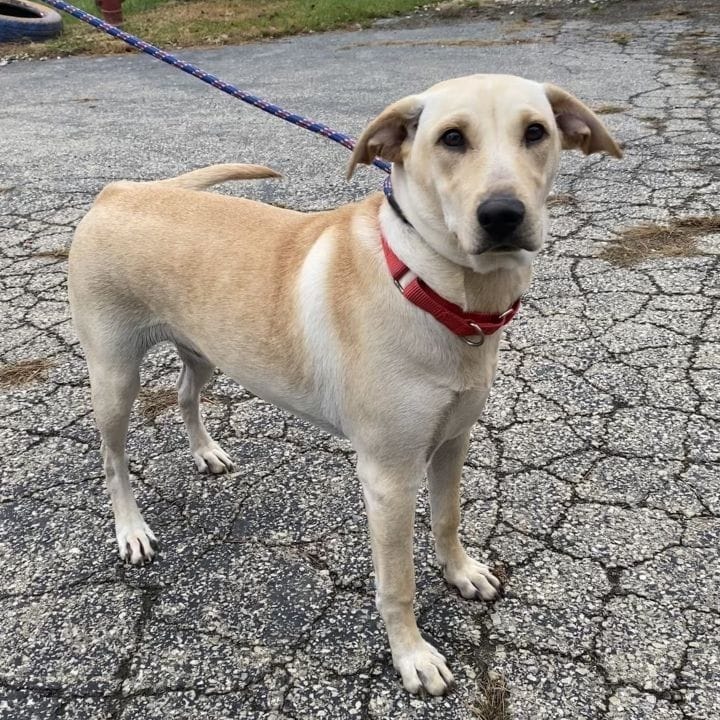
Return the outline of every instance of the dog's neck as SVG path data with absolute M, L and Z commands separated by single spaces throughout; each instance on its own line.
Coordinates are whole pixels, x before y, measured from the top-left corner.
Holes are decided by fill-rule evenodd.
M 399 216 L 386 197 L 382 203 L 379 216 L 381 229 L 391 249 L 405 265 L 437 293 L 466 311 L 500 313 L 508 309 L 527 288 L 531 277 L 531 266 L 520 266 L 510 269 L 499 269 L 486 273 L 479 273 L 468 267 L 457 264 L 434 249 L 422 236 L 411 222 Z

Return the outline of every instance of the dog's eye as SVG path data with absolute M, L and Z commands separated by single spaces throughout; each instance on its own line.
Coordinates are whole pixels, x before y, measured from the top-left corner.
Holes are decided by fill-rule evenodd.
M 525 131 L 524 140 L 526 144 L 533 144 L 538 142 L 544 138 L 547 133 L 542 124 L 534 123 L 528 126 Z
M 465 139 L 461 131 L 454 129 L 449 129 L 440 137 L 440 141 L 447 147 L 452 148 L 463 148 L 465 145 Z

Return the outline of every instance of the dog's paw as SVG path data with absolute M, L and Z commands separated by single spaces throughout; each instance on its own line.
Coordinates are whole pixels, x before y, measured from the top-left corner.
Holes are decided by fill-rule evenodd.
M 141 519 L 137 522 L 116 529 L 116 535 L 120 556 L 123 561 L 135 565 L 140 565 L 153 560 L 158 548 L 158 541 L 154 534 L 147 524 Z
M 393 658 L 394 667 L 400 673 L 405 689 L 414 694 L 425 692 L 435 696 L 446 694 L 454 684 L 454 678 L 447 666 L 445 659 L 435 648 L 421 638 L 413 647 Z
M 193 452 L 193 458 L 199 471 L 202 473 L 210 472 L 214 474 L 220 474 L 234 471 L 235 467 L 233 462 L 220 446 L 213 441 L 209 444 L 199 448 Z
M 457 587 L 463 598 L 472 599 L 494 600 L 502 593 L 502 583 L 492 573 L 488 566 L 475 560 L 465 554 L 458 562 L 446 564 L 444 568 L 444 577 L 447 582 Z

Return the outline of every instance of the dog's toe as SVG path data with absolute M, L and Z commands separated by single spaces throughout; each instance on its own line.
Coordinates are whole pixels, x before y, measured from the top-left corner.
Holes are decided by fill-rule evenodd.
M 202 473 L 210 472 L 214 474 L 220 474 L 228 472 L 233 472 L 235 468 L 234 464 L 230 458 L 218 444 L 214 442 L 207 446 L 200 448 L 193 452 L 193 456 L 198 470 Z
M 414 694 L 427 693 L 434 696 L 442 695 L 448 692 L 454 684 L 454 678 L 447 666 L 445 659 L 433 646 L 426 642 L 421 640 L 417 646 L 402 654 L 394 663 L 401 676 L 405 689 Z
M 155 556 L 159 545 L 157 539 L 151 529 L 143 522 L 140 524 L 117 529 L 117 540 L 121 559 L 124 561 L 133 565 L 141 565 L 151 562 Z
M 449 583 L 457 587 L 463 597 L 467 599 L 475 599 L 494 600 L 503 592 L 500 580 L 492 574 L 490 567 L 467 556 L 456 564 L 445 566 L 444 577 Z

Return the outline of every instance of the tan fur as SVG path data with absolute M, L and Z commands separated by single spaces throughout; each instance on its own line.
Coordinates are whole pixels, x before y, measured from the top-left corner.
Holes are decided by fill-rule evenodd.
M 69 291 L 74 322 L 87 357 L 95 412 L 103 441 L 103 457 L 121 557 L 139 564 L 155 555 L 155 537 L 141 515 L 130 487 L 125 448 L 129 412 L 139 387 L 139 366 L 146 349 L 163 339 L 175 343 L 183 362 L 178 388 L 179 405 L 198 469 L 224 473 L 234 467 L 228 455 L 207 433 L 199 413 L 199 393 L 216 366 L 259 395 L 348 438 L 355 447 L 367 511 L 377 586 L 377 605 L 387 628 L 394 662 L 408 691 L 443 694 L 453 681 L 444 658 L 420 636 L 413 613 L 414 577 L 412 550 L 415 495 L 427 473 L 437 556 L 445 578 L 467 598 L 495 599 L 500 584 L 487 567 L 468 556 L 459 540 L 459 484 L 471 427 L 478 418 L 495 374 L 500 333 L 485 337 L 482 346 L 472 347 L 400 295 L 388 272 L 380 242 L 381 233 L 408 268 L 441 295 L 468 311 L 503 312 L 528 288 L 531 263 L 546 234 L 545 202 L 558 166 L 560 146 L 621 154 L 606 128 L 582 103 L 558 88 L 507 76 L 480 75 L 446 82 L 393 104 L 367 126 L 350 160 L 349 173 L 378 154 L 393 162 L 393 193 L 411 225 L 404 224 L 380 193 L 333 211 L 307 214 L 200 191 L 223 180 L 278 177 L 276 172 L 260 166 L 216 165 L 155 183 L 116 182 L 104 189 L 77 230 L 70 254 Z M 482 222 L 480 209 L 495 198 L 509 198 L 524 209 L 509 234 Z M 463 133 L 462 149 L 449 147 L 442 139 L 446 130 Z M 547 132 L 539 142 L 527 140 L 528 125 L 541 123 Z

